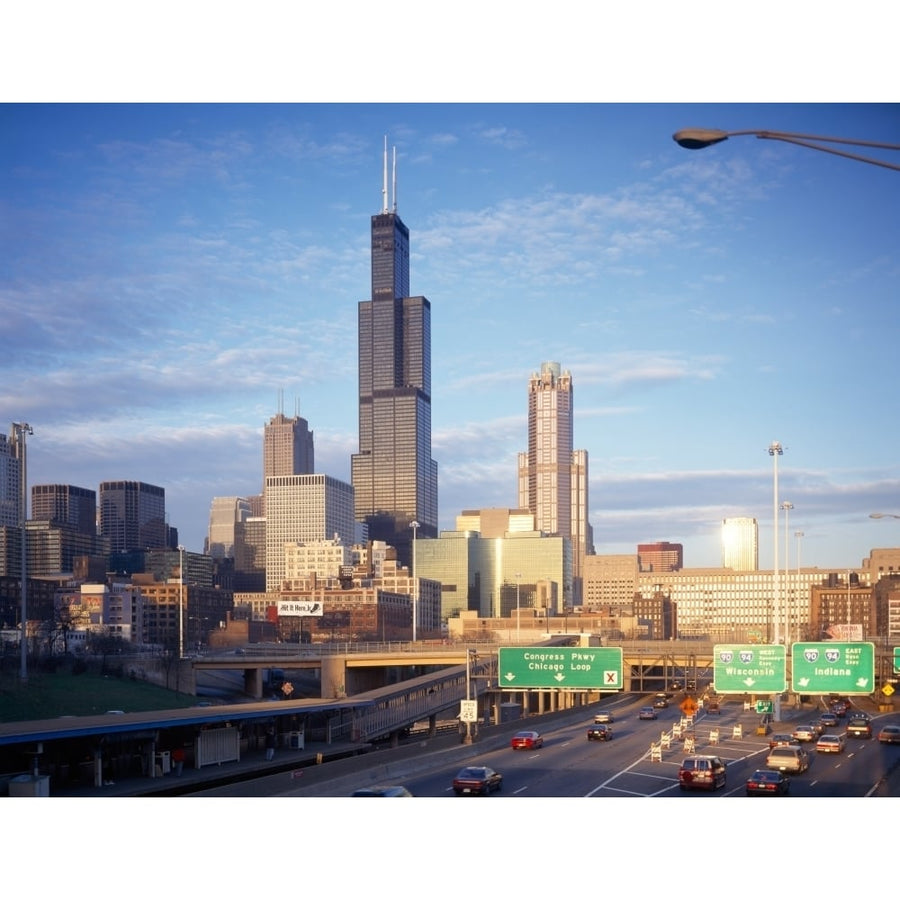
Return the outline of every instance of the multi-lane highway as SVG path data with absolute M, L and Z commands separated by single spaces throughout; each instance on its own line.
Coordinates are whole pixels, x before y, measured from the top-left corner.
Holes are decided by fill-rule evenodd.
M 619 798 L 636 797 L 744 797 L 746 779 L 754 769 L 764 766 L 769 738 L 757 734 L 758 717 L 736 701 L 722 704 L 720 715 L 710 715 L 700 709 L 686 733 L 693 736 L 695 753 L 717 755 L 727 764 L 727 784 L 712 794 L 680 791 L 677 779 L 678 767 L 687 750 L 672 728 L 683 723 L 683 715 L 675 704 L 657 711 L 658 720 L 638 720 L 638 709 L 649 701 L 645 696 L 625 695 L 585 709 L 583 717 L 573 716 L 544 729 L 538 716 L 523 721 L 520 727 L 539 730 L 545 739 L 542 748 L 516 752 L 509 747 L 508 738 L 486 738 L 481 746 L 431 754 L 426 748 L 421 756 L 393 768 L 389 780 L 403 785 L 417 797 L 455 797 L 450 784 L 456 770 L 468 764 L 489 766 L 503 775 L 503 792 L 487 797 Z M 804 774 L 792 776 L 791 795 L 797 797 L 845 797 L 900 796 L 900 746 L 882 746 L 875 740 L 848 738 L 844 753 L 825 756 L 810 749 L 811 766 Z M 354 787 L 354 776 L 345 775 L 339 780 L 322 782 L 314 788 L 267 778 L 241 788 L 242 793 L 257 796 L 348 796 Z M 614 737 L 610 742 L 587 741 L 587 727 L 599 706 L 612 709 Z M 810 707 L 784 710 L 775 731 L 791 731 L 794 725 L 815 720 L 820 710 Z M 900 721 L 898 714 L 873 716 L 873 731 L 876 735 L 883 723 Z M 359 786 L 372 784 L 372 776 L 361 769 L 357 777 Z M 227 787 L 206 794 L 229 794 Z M 652 744 L 660 744 L 658 754 L 650 753 Z M 843 731 L 843 724 L 829 731 Z

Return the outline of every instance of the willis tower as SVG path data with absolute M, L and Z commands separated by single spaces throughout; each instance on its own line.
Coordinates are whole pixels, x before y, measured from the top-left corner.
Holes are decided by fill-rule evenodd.
M 355 520 L 368 524 L 369 540 L 381 540 L 396 548 L 399 562 L 410 567 L 412 555 L 413 523 L 417 523 L 415 536 L 436 537 L 438 517 L 437 464 L 431 457 L 431 303 L 423 296 L 409 297 L 409 231 L 396 212 L 396 153 L 394 149 L 391 207 L 388 203 L 388 153 L 385 139 L 382 211 L 371 218 L 371 300 L 358 303 L 359 452 L 351 457 L 351 479 L 355 497 Z

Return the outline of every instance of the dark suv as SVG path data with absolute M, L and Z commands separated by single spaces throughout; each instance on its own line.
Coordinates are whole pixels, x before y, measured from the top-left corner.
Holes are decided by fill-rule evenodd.
M 872 734 L 871 724 L 868 717 L 855 715 L 848 719 L 846 726 L 846 732 L 849 737 L 866 738 L 871 738 Z
M 703 789 L 714 791 L 719 787 L 724 787 L 726 783 L 726 765 L 719 757 L 698 755 L 685 758 L 680 767 L 678 775 L 680 790 L 695 789 Z

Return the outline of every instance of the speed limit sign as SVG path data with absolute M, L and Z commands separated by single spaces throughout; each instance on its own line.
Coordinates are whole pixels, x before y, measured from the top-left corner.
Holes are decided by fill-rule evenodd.
M 477 722 L 477 708 L 478 704 L 477 700 L 462 700 L 460 703 L 460 720 L 464 722 Z

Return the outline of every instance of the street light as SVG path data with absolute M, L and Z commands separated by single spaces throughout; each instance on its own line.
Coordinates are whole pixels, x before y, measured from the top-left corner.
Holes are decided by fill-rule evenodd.
M 899 171 L 900 165 L 882 160 L 867 157 L 830 147 L 814 141 L 900 151 L 900 145 L 895 144 L 785 132 L 762 130 L 727 131 L 716 129 L 683 129 L 673 134 L 673 139 L 682 147 L 693 150 L 702 149 L 724 141 L 730 137 L 751 135 L 761 139 L 770 139 L 794 144 L 855 160 Z
M 179 607 L 179 660 L 184 659 L 184 549 L 184 545 L 179 545 L 178 548 L 180 556 L 180 568 Z
M 13 432 L 17 443 L 17 454 L 20 465 L 20 526 L 21 548 L 20 577 L 21 582 L 20 613 L 21 624 L 20 647 L 20 678 L 22 682 L 26 682 L 28 678 L 27 669 L 27 581 L 27 480 L 26 457 L 26 435 L 33 435 L 33 428 L 27 423 L 12 423 Z
M 889 518 L 896 519 L 900 519 L 900 515 L 893 514 L 879 513 L 873 513 L 868 515 L 869 517 L 875 519 Z
M 520 583 L 521 575 L 520 571 L 515 573 L 516 583 L 516 617 L 517 621 L 516 640 L 518 646 L 520 643 Z
M 793 534 L 797 540 L 797 549 L 796 553 L 797 559 L 796 565 L 797 579 L 797 592 L 796 596 L 799 604 L 800 591 L 801 587 L 801 540 L 805 535 L 803 531 L 797 531 Z M 798 618 L 798 638 L 800 637 L 799 626 L 799 615 Z
M 412 640 L 415 644 L 417 636 L 417 617 L 418 591 L 418 584 L 415 573 L 417 531 L 421 524 L 414 520 L 409 524 L 413 531 L 412 560 L 413 595 L 412 608 Z
M 773 441 L 768 448 L 769 455 L 773 457 L 773 583 L 773 597 L 774 643 L 780 644 L 780 606 L 779 587 L 778 554 L 778 457 L 783 455 L 783 446 L 777 441 Z
M 784 546 L 785 550 L 784 571 L 784 593 L 785 601 L 784 605 L 785 633 L 786 644 L 790 644 L 790 615 L 791 609 L 789 575 L 789 511 L 794 508 L 792 503 L 788 501 L 783 501 L 780 508 L 784 511 L 785 521 Z

